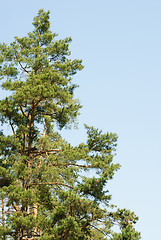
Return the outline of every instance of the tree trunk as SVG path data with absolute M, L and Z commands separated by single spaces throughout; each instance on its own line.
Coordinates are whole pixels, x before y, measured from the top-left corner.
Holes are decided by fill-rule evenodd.
M 36 202 L 33 206 L 33 214 L 36 219 L 37 217 L 37 206 Z M 33 230 L 33 237 L 36 237 L 37 235 L 37 227 L 34 227 Z
M 2 206 L 2 226 L 5 227 L 5 206 L 3 194 L 3 190 L 1 190 Z M 4 234 L 3 239 L 3 240 L 7 239 L 6 238 Z

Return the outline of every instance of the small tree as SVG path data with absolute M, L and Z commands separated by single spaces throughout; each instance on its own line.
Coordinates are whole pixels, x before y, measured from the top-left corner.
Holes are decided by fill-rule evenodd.
M 2 239 L 38 239 L 42 240 L 57 239 L 79 240 L 92 239 L 140 239 L 140 234 L 136 232 L 133 226 L 137 219 L 134 213 L 126 210 L 112 209 L 109 204 L 111 198 L 106 187 L 107 182 L 113 178 L 114 172 L 119 169 L 121 165 L 112 163 L 117 140 L 116 134 L 109 133 L 105 134 L 92 127 L 85 126 L 87 130 L 87 143 L 74 147 L 65 141 L 55 129 L 56 124 L 60 129 L 74 122 L 79 113 L 80 105 L 79 101 L 74 98 L 74 89 L 78 86 L 72 83 L 72 77 L 79 70 L 83 68 L 81 60 L 70 60 L 69 44 L 72 38 L 66 38 L 62 40 L 56 40 L 57 35 L 50 32 L 49 12 L 40 11 L 33 21 L 34 30 L 25 37 L 20 38 L 16 37 L 14 42 L 9 45 L 0 44 L 0 60 L 1 64 L 0 71 L 3 89 L 10 91 L 10 95 L 4 99 L 0 101 L 0 119 L 2 124 L 9 124 L 13 133 L 7 136 L 1 131 L 0 138 L 1 143 L 0 150 L 0 180 L 2 211 L 2 222 L 0 228 L 0 235 Z M 117 234 L 113 232 L 113 227 L 116 223 L 120 226 L 121 232 Z

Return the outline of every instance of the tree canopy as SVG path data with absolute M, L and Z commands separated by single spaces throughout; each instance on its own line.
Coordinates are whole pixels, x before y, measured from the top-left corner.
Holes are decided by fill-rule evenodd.
M 56 127 L 60 129 L 70 126 L 77 118 L 81 106 L 78 100 L 74 98 L 74 91 L 77 85 L 73 83 L 73 77 L 78 71 L 83 69 L 82 60 L 71 59 L 69 47 L 72 38 L 66 38 L 62 40 L 57 40 L 58 36 L 50 30 L 49 13 L 41 9 L 33 21 L 34 30 L 23 37 L 15 37 L 15 41 L 8 45 L 4 43 L 0 45 L 0 65 L 1 87 L 10 94 L 0 101 L 0 120 L 2 125 L 8 124 L 11 128 L 11 133 L 6 135 L 5 131 L 0 131 L 0 193 L 2 210 L 0 228 L 0 237 L 4 240 L 13 239 L 17 240 L 24 239 L 56 240 L 60 239 L 75 240 L 99 239 L 122 240 L 135 240 L 140 239 L 140 234 L 135 230 L 134 225 L 138 219 L 134 213 L 124 209 L 120 209 L 110 204 L 111 196 L 108 191 L 107 184 L 113 177 L 115 172 L 121 167 L 113 161 L 117 144 L 117 135 L 113 133 L 104 133 L 96 128 L 85 125 L 87 132 L 87 143 L 81 143 L 77 146 L 73 146 L 63 139 Z M 119 231 L 115 231 L 115 225 L 119 227 Z

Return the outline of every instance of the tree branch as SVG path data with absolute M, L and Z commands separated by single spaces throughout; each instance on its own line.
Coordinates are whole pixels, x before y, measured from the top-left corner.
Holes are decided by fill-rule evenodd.
M 22 65 L 20 61 L 19 60 L 20 67 L 27 73 L 28 73 L 30 72 L 26 70 Z
M 13 125 L 11 121 L 11 118 L 9 116 L 9 122 L 12 129 L 14 135 L 15 135 L 15 131 Z
M 45 182 L 47 183 L 44 182 L 42 183 L 34 183 L 31 185 L 61 185 L 67 187 L 71 189 L 72 189 L 74 188 L 66 184 L 57 182 Z
M 51 150 L 39 151 L 31 151 L 31 154 L 36 154 L 35 157 L 39 156 L 43 154 L 55 152 L 55 153 L 61 151 L 58 149 L 49 149 Z
M 61 239 L 62 239 L 62 236 L 63 238 L 67 236 L 69 231 L 71 230 L 69 228 L 67 231 L 60 236 L 59 234 L 58 238 Z
M 57 164 L 53 164 L 53 166 L 71 166 L 69 165 L 78 167 L 89 168 L 93 166 L 89 165 L 84 165 L 78 164 L 66 163 L 62 164 L 61 163 Z
M 19 207 L 14 204 L 14 202 L 12 202 L 12 204 L 13 208 L 17 211 L 19 211 Z
M 21 111 L 24 117 L 28 118 L 28 117 L 23 110 L 22 106 L 20 104 L 19 106 Z

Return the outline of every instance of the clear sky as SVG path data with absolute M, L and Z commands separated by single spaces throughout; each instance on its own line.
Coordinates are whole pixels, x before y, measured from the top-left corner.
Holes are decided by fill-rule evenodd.
M 33 0 L 23 1 L 18 0 L 12 1 L 7 0 L 0 3 L 0 42 L 4 42 L 8 43 L 14 40 L 14 36 L 24 36 L 27 32 L 32 31 L 32 21 L 40 8 L 51 11 L 51 31 L 59 33 L 60 38 L 71 36 L 73 40 L 71 45 L 72 57 L 82 59 L 85 67 L 83 71 L 76 75 L 74 79 L 76 83 L 80 83 L 80 88 L 76 91 L 76 95 L 80 100 L 83 106 L 79 120 L 79 129 L 74 129 L 63 132 L 63 136 L 74 145 L 86 140 L 86 136 L 83 124 L 86 123 L 102 130 L 117 133 L 119 137 L 118 142 L 117 155 L 114 160 L 123 166 L 108 186 L 113 197 L 112 202 L 122 208 L 128 208 L 135 212 L 139 217 L 137 228 L 142 233 L 142 240 L 160 240 L 161 212 L 161 100 L 161 33 L 160 29 L 161 15 L 161 0 L 83 0 L 79 1 L 73 0 Z M 2 96 L 2 90 L 0 94 Z

